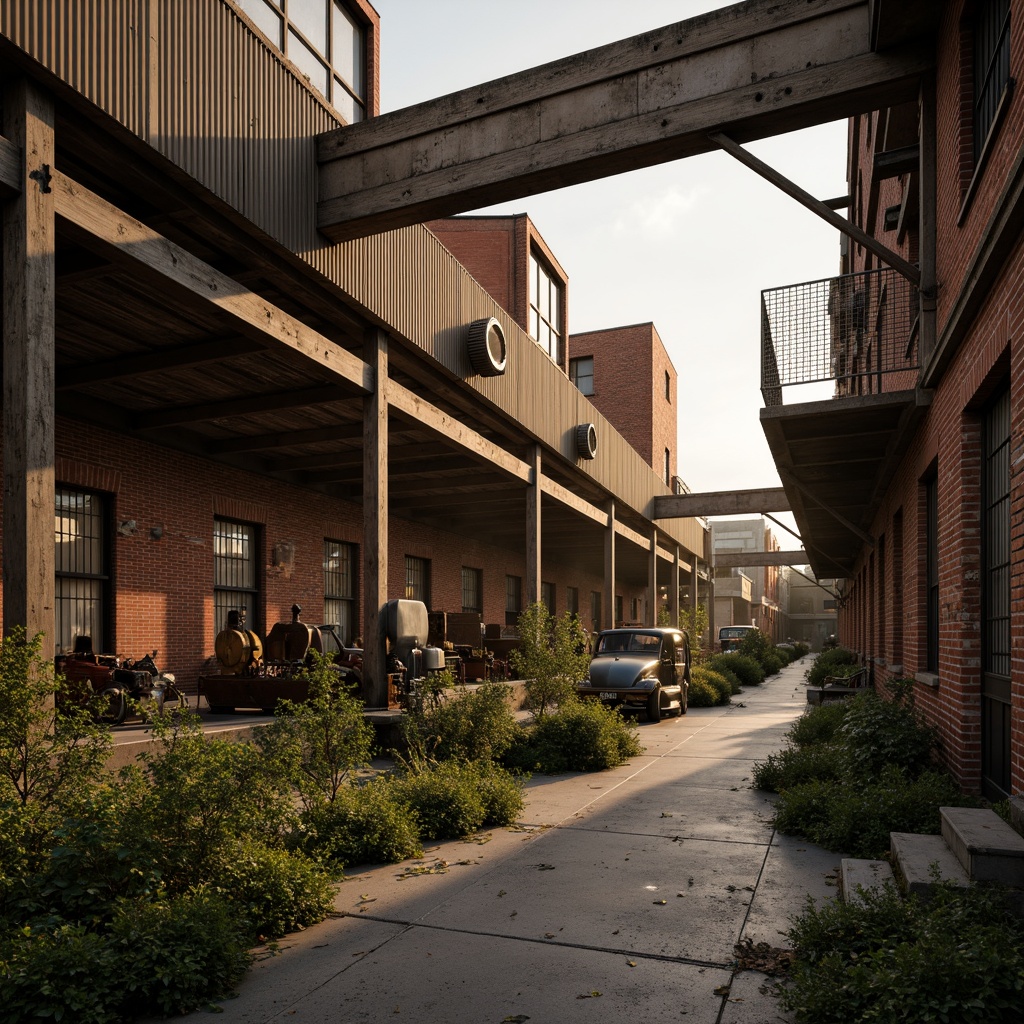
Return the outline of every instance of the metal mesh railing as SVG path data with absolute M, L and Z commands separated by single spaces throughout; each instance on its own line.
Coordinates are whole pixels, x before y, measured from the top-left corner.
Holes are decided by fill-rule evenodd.
M 767 406 L 782 405 L 782 387 L 834 381 L 834 397 L 874 394 L 914 387 L 918 368 L 917 331 L 918 290 L 895 271 L 887 268 L 762 291 L 762 393 Z

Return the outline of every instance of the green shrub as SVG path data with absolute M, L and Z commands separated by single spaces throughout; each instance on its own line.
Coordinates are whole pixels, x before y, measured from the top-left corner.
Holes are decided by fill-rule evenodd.
M 556 713 L 544 717 L 525 731 L 520 742 L 509 751 L 506 762 L 510 767 L 523 771 L 556 774 L 571 771 L 597 771 L 617 766 L 644 750 L 638 739 L 636 723 L 597 701 L 574 701 L 562 706 Z
M 478 786 L 485 805 L 484 826 L 506 826 L 514 824 L 524 808 L 524 778 L 513 775 L 499 765 L 484 762 L 477 765 L 478 775 Z
M 455 759 L 466 761 L 499 760 L 513 744 L 518 726 L 510 707 L 512 688 L 507 684 L 485 683 L 475 691 L 464 690 L 424 711 L 421 717 L 407 716 L 417 729 L 424 756 L 438 760 Z
M 855 670 L 859 665 L 857 655 L 852 651 L 846 648 L 837 646 L 823 651 L 816 657 L 811 667 L 807 672 L 807 678 L 810 685 L 815 686 L 822 686 L 827 676 L 838 674 L 839 669 L 844 666 L 852 666 Z
M 585 634 L 579 619 L 568 612 L 558 617 L 552 616 L 541 601 L 522 611 L 517 620 L 518 646 L 509 653 L 512 670 L 526 682 L 526 707 L 541 719 L 554 707 L 559 707 L 575 699 L 577 683 L 585 677 L 589 661 Z
M 303 814 L 300 845 L 307 853 L 336 870 L 352 865 L 393 863 L 422 854 L 418 823 L 399 786 L 387 777 L 380 777 L 362 785 L 351 785 L 340 790 L 333 802 L 310 809 Z
M 788 659 L 778 653 L 773 649 L 764 655 L 760 662 L 766 676 L 778 674 L 787 663 L 788 665 Z
M 809 708 L 793 724 L 787 734 L 788 740 L 799 746 L 808 746 L 820 743 L 827 743 L 833 740 L 851 705 L 850 701 L 842 700 L 823 704 Z
M 775 812 L 775 826 L 784 833 L 800 835 L 825 848 L 857 857 L 880 858 L 889 850 L 891 832 L 940 834 L 939 806 L 977 806 L 977 800 L 963 796 L 949 776 L 938 772 L 927 772 L 911 780 L 898 767 L 890 765 L 884 769 L 878 779 L 862 785 L 838 784 L 821 778 L 781 789 Z M 827 749 L 811 747 L 807 751 Z
M 1008 913 L 999 892 L 975 886 L 965 890 L 940 886 L 934 899 L 926 905 L 914 898 L 903 900 L 891 884 L 880 891 L 865 892 L 860 903 L 829 902 L 819 907 L 811 900 L 788 934 L 796 949 L 790 984 L 781 991 L 782 1004 L 803 1024 L 873 1024 L 898 1020 L 907 1024 L 934 1024 L 941 1021 L 971 1024 L 1008 1024 L 1019 1021 L 1024 995 L 1024 926 Z
M 691 672 L 691 680 L 688 692 L 688 706 L 695 708 L 717 706 L 720 696 L 718 691 L 705 676 L 696 674 L 696 666 Z
M 123 973 L 128 966 L 118 962 L 118 955 L 110 940 L 77 924 L 60 923 L 49 927 L 26 927 L 0 939 L 0 991 L 4 992 L 0 1006 L 0 1023 L 18 1024 L 37 1019 L 67 1020 L 82 1024 L 114 1024 L 122 1019 L 119 1010 L 123 997 Z
M 259 937 L 277 937 L 323 920 L 332 908 L 335 892 L 331 878 L 324 869 L 307 858 L 300 852 L 269 848 L 254 840 L 248 839 L 239 843 L 225 859 L 217 878 L 217 886 L 232 903 L 233 912 L 243 915 L 248 924 L 250 937 L 255 940 Z
M 714 655 L 708 662 L 708 667 L 715 671 L 720 671 L 724 668 L 731 672 L 739 679 L 742 686 L 754 686 L 763 683 L 765 676 L 764 669 L 757 660 L 737 652 L 728 652 Z
M 732 695 L 739 695 L 742 691 L 742 684 L 740 678 L 729 668 L 721 664 L 713 665 L 707 664 L 705 667 L 714 672 L 728 681 L 730 685 L 730 690 Z
M 755 788 L 778 792 L 815 780 L 836 780 L 841 777 L 844 766 L 841 749 L 823 742 L 806 747 L 788 747 L 754 764 L 752 774 Z
M 731 701 L 732 687 L 727 678 L 710 668 L 696 666 L 691 669 L 691 692 L 694 682 L 699 686 L 707 686 L 715 693 L 714 705 L 728 705 Z
M 744 632 L 736 651 L 741 655 L 748 657 L 763 665 L 765 658 L 773 648 L 772 641 L 766 633 L 759 629 L 752 629 Z
M 792 644 L 794 652 L 792 660 L 795 661 L 805 657 L 811 649 L 807 643 L 800 641 L 793 641 Z
M 126 1015 L 178 1015 L 200 1007 L 213 999 L 227 995 L 251 963 L 250 938 L 245 921 L 241 920 L 226 898 L 204 886 L 171 899 L 158 901 L 125 901 L 111 926 L 111 941 L 119 957 L 112 976 L 124 989 Z
M 479 784 L 479 775 L 474 766 L 452 761 L 432 763 L 413 771 L 397 783 L 402 799 L 406 801 L 417 818 L 422 836 L 436 840 L 465 837 L 479 830 L 486 820 L 487 808 Z
M 869 690 L 852 698 L 837 734 L 843 745 L 850 774 L 855 777 L 866 778 L 875 776 L 886 766 L 896 766 L 912 774 L 919 773 L 933 764 L 938 737 L 934 729 L 924 724 L 911 704 L 884 700 L 873 691 Z

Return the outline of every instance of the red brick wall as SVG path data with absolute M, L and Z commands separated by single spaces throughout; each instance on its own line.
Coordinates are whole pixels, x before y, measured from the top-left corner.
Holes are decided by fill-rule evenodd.
M 56 483 L 107 493 L 112 549 L 113 636 L 107 646 L 113 652 L 136 658 L 156 647 L 160 666 L 173 671 L 187 687 L 194 687 L 199 674 L 213 666 L 215 635 L 223 624 L 213 622 L 213 521 L 215 514 L 255 523 L 260 527 L 262 602 L 257 614 L 263 636 L 275 621 L 290 620 L 292 603 L 299 603 L 306 623 L 323 620 L 323 540 L 327 537 L 362 545 L 360 506 L 278 483 L 84 425 L 58 419 Z M 461 611 L 461 566 L 483 569 L 484 622 L 505 623 L 505 574 L 525 576 L 524 554 L 438 531 L 390 516 L 388 596 L 404 597 L 406 554 L 431 560 L 431 610 Z M 555 612 L 566 610 L 566 586 L 578 587 L 581 619 L 588 622 L 590 591 L 603 589 L 601 578 L 549 561 L 543 567 L 543 580 L 555 584 Z M 274 547 L 285 543 L 294 556 L 284 564 L 274 565 Z M 644 591 L 619 585 L 625 608 Z M 126 536 L 116 530 L 117 523 L 134 520 L 135 530 Z M 160 527 L 161 539 L 151 537 L 153 527 Z

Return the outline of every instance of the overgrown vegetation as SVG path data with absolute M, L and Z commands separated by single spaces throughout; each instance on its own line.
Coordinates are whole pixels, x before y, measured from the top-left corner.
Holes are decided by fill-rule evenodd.
M 558 617 L 552 616 L 543 602 L 537 602 L 522 612 L 517 619 L 518 645 L 510 654 L 511 666 L 518 676 L 526 681 L 526 706 L 540 720 L 553 708 L 572 701 L 576 697 L 575 686 L 584 676 L 589 663 L 586 636 L 578 618 L 567 612 Z
M 807 674 L 808 684 L 815 686 L 822 686 L 827 678 L 831 676 L 847 677 L 859 670 L 858 656 L 852 651 L 844 647 L 837 646 L 822 651 L 815 659 Z
M 780 831 L 802 836 L 829 849 L 863 857 L 881 857 L 888 851 L 890 831 L 936 834 L 940 831 L 939 806 L 974 806 L 978 802 L 963 794 L 936 762 L 936 733 L 920 719 L 913 705 L 912 690 L 898 682 L 888 686 L 887 700 L 870 690 L 839 704 L 828 704 L 810 709 L 791 727 L 786 748 L 753 765 L 754 786 L 781 794 L 775 809 L 775 825 Z
M 904 900 L 891 885 L 879 891 L 863 893 L 862 902 L 831 901 L 819 907 L 811 900 L 788 934 L 795 948 L 789 985 L 781 990 L 782 1003 L 803 1024 L 877 1024 L 896 1020 L 910 1024 L 953 1022 L 968 1024 L 1008 1024 L 1019 1021 L 1024 998 L 1024 923 L 1009 913 L 999 891 L 975 886 L 965 890 L 942 885 L 927 905 L 912 897 Z
M 742 686 L 756 686 L 764 682 L 765 676 L 764 668 L 756 659 L 738 652 L 717 653 L 709 659 L 706 666 L 714 671 L 722 673 L 728 672 L 737 678 Z
M 727 677 L 708 667 L 694 666 L 691 670 L 691 683 L 689 693 L 689 705 L 696 707 L 705 707 L 719 705 L 729 705 L 734 688 Z

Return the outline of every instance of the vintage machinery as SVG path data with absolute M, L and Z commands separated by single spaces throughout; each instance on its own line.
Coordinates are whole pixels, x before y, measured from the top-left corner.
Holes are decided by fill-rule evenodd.
M 215 648 L 220 674 L 200 677 L 199 689 L 213 713 L 228 713 L 238 708 L 256 708 L 272 714 L 279 699 L 302 701 L 309 697 L 308 683 L 302 671 L 312 663 L 311 653 L 324 654 L 326 634 L 337 649 L 332 659 L 340 681 L 361 688 L 362 651 L 345 647 L 331 625 L 315 626 L 300 621 L 301 606 L 292 605 L 291 622 L 278 622 L 272 628 L 264 645 L 256 633 L 246 628 L 244 617 L 235 611 L 229 612 L 227 625 L 216 637 Z

